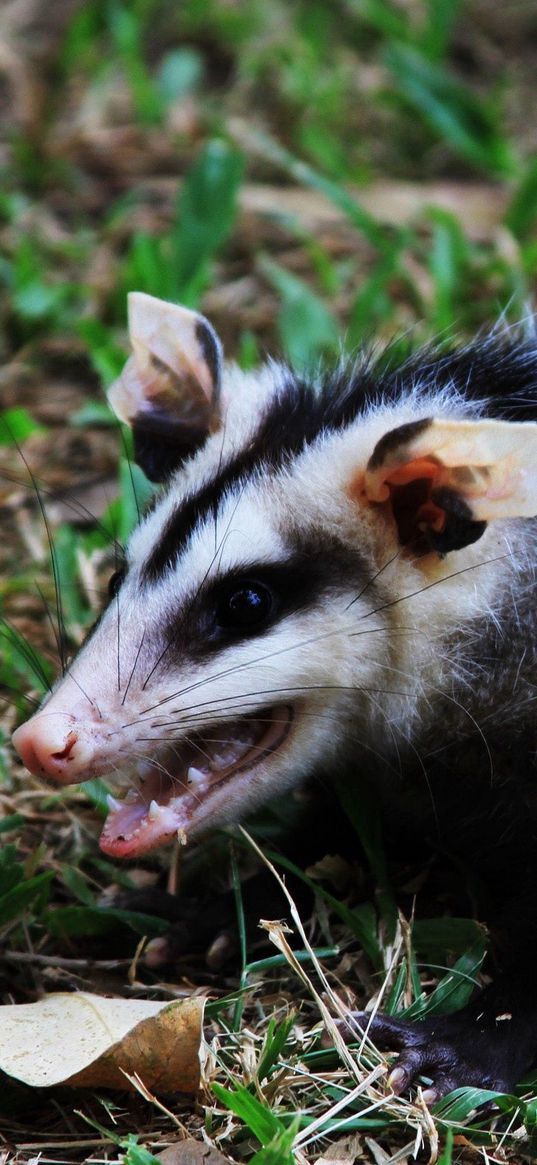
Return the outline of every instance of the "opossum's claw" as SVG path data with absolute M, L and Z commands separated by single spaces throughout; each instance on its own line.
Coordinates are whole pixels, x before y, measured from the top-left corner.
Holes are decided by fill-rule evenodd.
M 170 922 L 169 930 L 149 942 L 145 948 L 142 962 L 153 970 L 182 961 L 194 959 L 197 966 L 201 960 L 210 971 L 215 972 L 223 967 L 234 972 L 240 970 L 240 945 L 238 932 L 235 890 L 216 890 L 209 885 L 202 896 L 187 893 L 176 896 L 154 886 L 118 891 L 102 905 L 154 916 Z M 259 917 L 281 917 L 286 901 L 273 878 L 262 871 L 245 879 L 241 886 L 241 896 L 247 940 L 250 945 L 265 946 L 266 934 L 259 929 Z M 311 909 L 311 892 L 301 882 L 290 875 L 288 882 L 292 888 L 293 897 L 303 912 Z
M 449 1016 L 429 1017 L 423 1020 L 406 1020 L 380 1014 L 373 1016 L 365 1012 L 350 1013 L 348 1024 L 338 1024 L 346 1041 L 362 1040 L 364 1034 L 382 1051 L 399 1051 L 398 1055 L 387 1081 L 395 1095 L 401 1095 L 424 1077 L 429 1081 L 423 1092 L 425 1102 L 431 1105 L 455 1089 L 468 1086 L 500 1092 L 511 1092 L 521 1072 L 519 1065 L 514 1065 L 513 1044 L 505 1039 L 505 1032 L 487 1028 L 476 1028 L 471 1016 L 466 1010 Z

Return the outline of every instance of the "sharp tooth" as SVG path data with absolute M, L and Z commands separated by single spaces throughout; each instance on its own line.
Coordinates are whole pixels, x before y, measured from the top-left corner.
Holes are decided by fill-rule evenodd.
M 131 804 L 139 800 L 139 796 L 135 788 L 130 788 L 127 793 L 125 799 L 125 803 Z
M 195 786 L 199 785 L 206 780 L 206 774 L 205 774 L 194 766 L 190 766 L 187 771 L 187 782 Z
M 148 814 L 149 819 L 153 821 L 157 819 L 161 813 L 161 808 L 154 798 L 150 803 Z
M 106 798 L 107 806 L 110 811 L 117 811 L 123 808 L 123 802 L 115 798 L 109 793 Z

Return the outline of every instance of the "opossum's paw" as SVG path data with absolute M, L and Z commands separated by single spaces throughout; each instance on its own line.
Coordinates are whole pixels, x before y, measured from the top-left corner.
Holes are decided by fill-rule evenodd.
M 162 935 L 151 940 L 145 948 L 142 961 L 153 970 L 185 958 L 202 958 L 208 968 L 215 971 L 238 954 L 238 941 L 235 924 L 236 912 L 233 894 L 223 893 L 211 901 L 203 901 L 187 896 L 176 897 L 157 887 L 146 888 L 116 892 L 111 903 L 114 907 L 155 916 L 170 923 L 169 929 Z
M 348 1042 L 360 1039 L 364 1032 L 380 1051 L 398 1051 L 399 1055 L 392 1067 L 388 1079 L 389 1085 L 398 1096 L 425 1077 L 431 1082 L 424 1087 L 423 1098 L 429 1106 L 456 1088 L 469 1086 L 510 1093 L 526 1066 L 515 1065 L 516 1056 L 511 1042 L 505 1040 L 503 1031 L 476 1029 L 475 1022 L 462 1012 L 450 1016 L 429 1018 L 420 1021 L 406 1020 L 380 1014 L 373 1016 L 365 1011 L 350 1014 L 349 1024 L 339 1024 L 341 1033 Z
M 171 927 L 161 936 L 152 940 L 145 949 L 143 960 L 152 970 L 193 957 L 198 963 L 201 959 L 208 969 L 215 972 L 223 967 L 232 972 L 240 967 L 240 946 L 235 891 L 224 890 L 203 898 L 186 894 L 172 895 L 157 886 L 115 892 L 112 903 L 115 907 L 156 916 L 169 922 Z M 285 900 L 274 880 L 262 872 L 242 882 L 241 895 L 247 942 L 251 951 L 268 946 L 266 933 L 259 929 L 259 918 L 280 918 L 285 909 Z M 301 913 L 306 912 L 311 906 L 311 892 L 296 879 L 288 878 Z
M 180 960 L 200 953 L 207 968 L 214 972 L 220 971 L 226 964 L 234 961 L 239 951 L 238 938 L 231 928 L 216 930 L 208 943 L 205 935 L 194 934 L 192 928 L 177 923 L 172 925 L 167 933 L 150 941 L 145 948 L 143 959 L 146 966 L 153 970 L 158 970 L 163 966 L 174 964 Z

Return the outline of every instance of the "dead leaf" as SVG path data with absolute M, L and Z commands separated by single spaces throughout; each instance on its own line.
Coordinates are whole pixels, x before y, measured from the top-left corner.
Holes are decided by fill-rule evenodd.
M 162 1153 L 157 1155 L 157 1159 L 163 1165 L 230 1165 L 230 1159 L 214 1147 L 193 1138 L 189 1138 L 165 1149 Z
M 315 1165 L 354 1165 L 354 1163 L 363 1157 L 363 1151 L 359 1135 L 354 1134 L 338 1140 L 318 1158 L 315 1161 Z
M 169 1002 L 104 997 L 85 992 L 52 994 L 33 1004 L 9 1005 L 0 1008 L 0 1067 L 6 1074 L 34 1087 L 48 1087 L 62 1083 L 78 1087 L 132 1088 L 123 1073 L 138 1074 L 148 1088 L 163 1093 L 179 1091 L 195 1092 L 199 1085 L 200 1067 L 199 1058 L 204 1002 L 200 997 Z

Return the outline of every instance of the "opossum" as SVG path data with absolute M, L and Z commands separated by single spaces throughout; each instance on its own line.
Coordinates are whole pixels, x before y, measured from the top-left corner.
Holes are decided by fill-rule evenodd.
M 307 378 L 274 361 L 250 373 L 222 363 L 221 344 L 207 320 L 195 312 L 133 292 L 128 305 L 133 354 L 108 396 L 118 416 L 132 426 L 136 459 L 151 479 L 165 484 L 129 541 L 124 567 L 111 579 L 109 604 L 68 670 L 37 713 L 14 734 L 14 744 L 29 769 L 63 784 L 118 774 L 128 791 L 123 802 L 112 797 L 100 844 L 113 857 L 137 856 L 179 835 L 184 841 L 245 814 L 314 774 L 367 772 L 380 804 L 414 848 L 424 837 L 474 869 L 480 886 L 480 915 L 496 932 L 500 967 L 496 980 L 457 1015 L 412 1024 L 377 1015 L 369 1030 L 379 1044 L 401 1049 L 392 1084 L 401 1092 L 423 1072 L 432 1078 L 429 1101 L 464 1083 L 510 1090 L 537 1054 L 537 1012 L 533 962 L 537 952 L 537 775 L 535 771 L 536 621 L 534 598 L 537 497 L 537 344 L 531 333 L 498 333 L 452 352 L 429 350 L 396 365 L 368 354 Z

